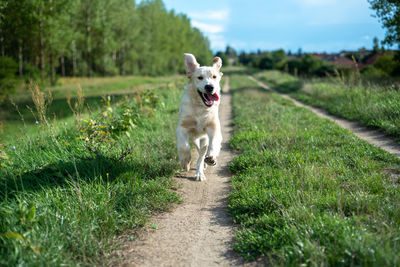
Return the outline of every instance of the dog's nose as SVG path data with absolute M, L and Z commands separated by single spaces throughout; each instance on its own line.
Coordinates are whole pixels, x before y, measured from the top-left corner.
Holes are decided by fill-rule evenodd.
M 206 92 L 211 93 L 212 92 L 214 88 L 213 85 L 208 84 L 204 86 L 206 87 L 205 88 Z

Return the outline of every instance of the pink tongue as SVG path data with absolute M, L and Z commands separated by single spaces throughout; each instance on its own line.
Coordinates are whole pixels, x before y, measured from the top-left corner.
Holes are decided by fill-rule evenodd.
M 217 93 L 216 93 L 212 95 L 210 94 L 208 94 L 208 97 L 211 99 L 209 100 L 218 101 L 219 99 L 219 97 Z

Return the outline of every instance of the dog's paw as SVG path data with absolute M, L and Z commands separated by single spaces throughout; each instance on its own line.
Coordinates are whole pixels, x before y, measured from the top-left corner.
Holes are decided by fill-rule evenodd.
M 188 170 L 189 172 L 190 168 L 191 162 L 189 161 L 190 162 L 186 161 L 182 161 L 180 162 L 182 170 L 187 172 Z
M 211 166 L 215 166 L 217 163 L 217 161 L 215 157 L 211 156 L 207 156 L 207 158 L 206 156 L 204 160 L 205 162 L 205 163 Z
M 201 173 L 196 173 L 195 178 L 196 181 L 205 181 L 206 179 L 205 175 Z

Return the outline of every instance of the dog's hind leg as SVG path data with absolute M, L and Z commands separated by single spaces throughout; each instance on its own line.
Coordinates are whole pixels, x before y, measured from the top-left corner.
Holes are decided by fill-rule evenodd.
M 191 157 L 189 139 L 189 134 L 183 129 L 179 127 L 178 127 L 176 132 L 177 134 L 177 145 L 180 163 L 181 166 L 183 170 L 188 171 L 190 170 Z
M 198 151 L 198 157 L 196 169 L 195 179 L 198 181 L 202 181 L 206 180 L 206 178 L 204 174 L 205 165 L 204 160 L 208 145 L 207 146 L 208 138 L 206 137 L 201 137 L 203 138 L 199 138 L 194 141 L 196 147 Z

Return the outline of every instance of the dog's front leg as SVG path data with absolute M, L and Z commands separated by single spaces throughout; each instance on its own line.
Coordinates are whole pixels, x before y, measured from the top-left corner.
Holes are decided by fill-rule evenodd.
M 204 138 L 200 138 L 194 141 L 194 143 L 198 151 L 199 156 L 197 162 L 196 168 L 195 179 L 197 181 L 202 181 L 206 180 L 206 178 L 204 174 L 205 165 L 204 161 L 205 157 L 207 151 L 208 143 L 207 137 L 202 137 Z
M 207 132 L 209 139 L 209 144 L 207 153 L 205 158 L 205 162 L 209 165 L 213 166 L 217 164 L 217 157 L 219 154 L 221 149 L 222 137 L 220 125 L 219 120 L 214 124 L 212 124 L 207 127 Z
M 183 170 L 188 171 L 190 170 L 191 157 L 189 141 L 189 135 L 187 131 L 183 128 L 182 127 L 178 127 L 176 132 L 177 136 L 177 145 L 180 163 Z

